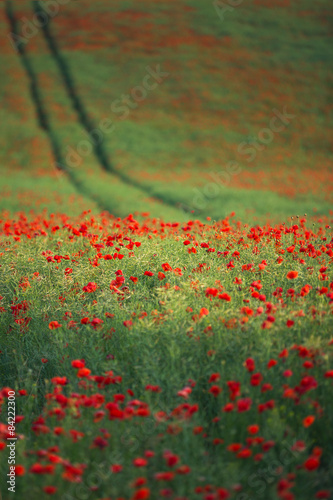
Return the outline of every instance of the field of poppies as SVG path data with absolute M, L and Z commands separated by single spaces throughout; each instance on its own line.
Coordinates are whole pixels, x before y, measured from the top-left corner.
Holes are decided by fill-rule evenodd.
M 51 0 L 18 2 L 7 0 L 0 2 L 2 76 L 0 82 L 2 132 L 0 136 L 0 499 L 111 500 L 333 500 L 333 241 L 331 121 L 330 84 L 330 1 L 234 0 L 204 2 L 200 0 L 93 0 Z
M 139 221 L 132 215 L 122 219 L 103 214 L 97 218 L 86 212 L 76 219 L 58 215 L 1 219 L 1 317 L 2 416 L 6 415 L 8 395 L 14 390 L 17 396 L 16 433 L 16 490 L 19 495 L 29 490 L 33 498 L 50 495 L 66 499 L 228 499 L 279 498 L 283 500 L 329 498 L 332 481 L 333 344 L 332 333 L 333 282 L 332 277 L 333 242 L 329 221 L 321 219 L 309 226 L 305 217 L 273 227 L 244 225 L 231 216 L 214 224 L 191 219 L 186 224 L 166 223 L 147 216 Z M 2 471 L 6 470 L 8 427 L 2 418 L 1 437 Z

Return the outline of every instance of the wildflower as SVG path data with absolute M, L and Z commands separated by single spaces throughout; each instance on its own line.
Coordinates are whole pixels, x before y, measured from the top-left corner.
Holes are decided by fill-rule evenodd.
M 207 297 L 209 296 L 213 296 L 213 297 L 217 296 L 218 292 L 218 289 L 216 288 L 207 288 L 205 292 L 205 296 Z
M 84 368 L 85 366 L 85 360 L 81 359 L 83 360 L 73 360 L 71 363 L 72 367 L 80 369 L 80 368 Z
M 234 407 L 234 404 L 232 403 L 227 403 L 223 408 L 222 410 L 225 412 L 229 412 L 233 411 Z
M 191 472 L 191 468 L 187 465 L 182 465 L 176 469 L 177 474 L 186 475 L 184 474 L 189 474 Z
M 215 396 L 216 397 L 222 392 L 222 388 L 216 385 L 212 385 L 209 390 L 209 392 Z
M 148 461 L 144 458 L 137 458 L 133 460 L 133 465 L 137 467 L 145 467 L 148 463 Z
M 155 479 L 155 480 L 160 481 L 169 481 L 173 480 L 174 476 L 175 476 L 174 472 L 159 472 L 154 475 Z
M 320 490 L 316 493 L 315 498 L 318 499 L 329 499 L 331 498 L 331 494 L 329 490 Z
M 114 464 L 110 466 L 110 468 L 112 472 L 112 473 L 117 474 L 115 473 L 119 473 L 123 470 L 123 466 L 119 464 Z
M 258 425 L 251 425 L 247 427 L 248 432 L 253 435 L 257 434 L 258 433 L 260 428 L 259 427 Z
M 296 279 L 298 276 L 298 272 L 296 271 L 289 271 L 287 274 L 287 279 L 292 280 L 292 279 Z
M 311 415 L 306 417 L 303 419 L 303 426 L 306 427 L 306 428 L 311 426 L 315 420 L 315 416 Z
M 249 411 L 251 407 L 252 403 L 252 400 L 249 398 L 245 398 L 237 401 L 237 408 L 238 412 L 242 412 Z
M 57 385 L 64 385 L 68 384 L 68 379 L 65 377 L 60 377 L 56 376 L 58 377 L 53 377 L 51 380 L 52 384 Z
M 244 448 L 244 449 L 238 452 L 236 456 L 238 457 L 236 458 L 249 458 L 252 454 L 252 450 L 248 448 Z
M 256 373 L 251 376 L 250 382 L 252 386 L 259 386 L 263 379 L 263 377 L 261 373 Z
M 39 474 L 41 475 L 48 474 L 52 475 L 53 474 L 55 470 L 55 466 L 53 465 L 43 465 L 39 463 L 36 463 L 31 466 L 29 471 L 30 473 Z
M 253 358 L 248 358 L 247 360 L 246 358 L 245 365 L 246 367 L 249 372 L 253 372 L 255 368 L 255 362 Z
M 96 291 L 97 287 L 96 283 L 92 282 L 89 282 L 87 285 L 82 288 L 82 291 L 85 293 L 91 293 L 95 291 Z
M 304 468 L 311 472 L 311 471 L 315 470 L 319 467 L 320 463 L 319 458 L 315 456 L 311 456 L 303 463 Z
M 208 382 L 210 383 L 215 382 L 219 380 L 220 380 L 221 377 L 219 373 L 213 373 L 210 377 Z
M 200 313 L 200 317 L 203 317 L 209 314 L 209 310 L 208 309 L 203 307 L 202 309 L 201 307 Z
M 53 486 L 49 485 L 51 486 L 45 486 L 44 485 L 43 490 L 46 494 L 51 495 L 55 494 L 57 491 L 57 487 Z
M 238 443 L 233 443 L 227 446 L 227 450 L 235 453 L 239 451 L 242 447 L 242 444 Z
M 277 363 L 277 361 L 273 359 L 271 359 L 267 364 L 267 368 L 269 369 L 276 365 Z
M 15 475 L 17 476 L 21 476 L 25 474 L 26 470 L 24 466 L 20 465 L 15 465 Z
M 98 436 L 94 439 L 92 447 L 94 448 L 98 448 L 103 449 L 108 446 L 108 441 L 102 437 L 100 436 Z
M 103 324 L 104 322 L 104 321 L 98 318 L 94 318 L 91 322 L 91 325 L 96 329 L 98 326 Z
M 132 498 L 132 500 L 146 500 L 150 498 L 150 489 L 145 487 L 146 488 L 141 488 L 137 490 Z
M 60 325 L 58 321 L 52 321 L 49 323 L 49 327 L 51 330 L 56 329 L 62 327 L 61 323 Z
M 224 300 L 228 302 L 232 301 L 231 300 L 231 296 L 230 295 L 226 293 L 221 293 L 223 294 L 219 294 L 218 297 L 219 299 Z
M 77 373 L 77 377 L 80 378 L 84 378 L 89 377 L 89 376 L 91 372 L 91 370 L 87 368 L 80 368 Z

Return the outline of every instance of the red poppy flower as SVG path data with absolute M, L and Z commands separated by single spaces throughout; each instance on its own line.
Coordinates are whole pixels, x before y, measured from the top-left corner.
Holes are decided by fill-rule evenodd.
M 253 386 L 259 386 L 261 383 L 263 379 L 263 377 L 261 373 L 256 373 L 251 376 L 250 383 Z
M 218 289 L 216 288 L 212 288 L 210 287 L 206 289 L 205 294 L 206 297 L 212 296 L 215 297 L 218 293 Z
M 42 474 L 53 474 L 55 469 L 55 466 L 53 465 L 43 465 L 39 463 L 36 463 L 31 466 L 29 472 L 31 473 L 44 475 Z
M 320 490 L 316 493 L 315 498 L 320 499 L 329 499 L 331 496 L 330 492 L 327 490 Z
M 237 401 L 237 408 L 238 412 L 242 412 L 249 411 L 251 407 L 252 403 L 252 400 L 249 398 L 245 398 Z
M 93 441 L 93 446 L 91 447 L 103 449 L 108 446 L 108 441 L 102 437 L 101 436 L 97 436 Z
M 216 494 L 217 492 L 217 499 L 220 500 L 226 500 L 228 499 L 230 495 L 228 491 L 224 488 L 218 488 Z
M 267 368 L 269 369 L 276 365 L 277 363 L 277 361 L 273 359 L 271 359 L 267 364 Z
M 232 301 L 231 300 L 231 296 L 230 295 L 226 293 L 221 293 L 223 294 L 219 294 L 218 297 L 219 299 L 224 300 L 228 302 Z
M 80 369 L 80 368 L 84 368 L 85 366 L 85 360 L 81 359 L 83 360 L 73 360 L 71 363 L 72 367 Z
M 209 314 L 209 310 L 208 309 L 203 307 L 202 309 L 201 307 L 200 313 L 200 317 L 203 317 Z
M 208 382 L 210 383 L 215 382 L 219 380 L 220 380 L 221 377 L 219 373 L 213 373 L 210 377 Z
M 49 327 L 51 330 L 56 329 L 62 327 L 61 323 L 60 325 L 58 321 L 52 321 L 49 323 Z
M 144 458 L 139 457 L 139 458 L 134 459 L 133 461 L 133 465 L 136 467 L 145 467 L 148 463 L 148 461 Z
M 159 472 L 161 473 L 156 473 L 154 476 L 157 481 L 171 481 L 173 480 L 175 475 L 174 472 Z
M 92 282 L 89 282 L 87 285 L 82 288 L 82 291 L 86 293 L 91 293 L 95 291 L 96 291 L 97 287 L 96 283 Z
M 249 433 L 250 434 L 254 435 L 258 433 L 260 428 L 259 429 L 259 425 L 258 425 L 254 424 L 256 425 L 251 425 L 247 427 L 247 429 Z
M 262 449 L 264 452 L 268 452 L 271 448 L 275 446 L 275 442 L 271 440 L 272 441 L 266 441 L 266 442 L 262 444 Z
M 244 448 L 244 449 L 238 452 L 236 456 L 238 457 L 236 458 L 249 458 L 252 454 L 252 450 L 248 448 Z
M 237 452 L 242 448 L 242 444 L 238 443 L 233 443 L 227 446 L 227 450 L 233 452 Z
M 77 375 L 78 378 L 84 378 L 89 377 L 89 376 L 91 372 L 91 370 L 87 368 L 82 368 L 78 370 Z
M 46 494 L 51 495 L 55 494 L 57 491 L 57 487 L 53 486 L 46 486 L 42 488 L 44 489 L 43 490 Z
M 309 427 L 313 424 L 315 420 L 315 416 L 311 415 L 306 417 L 303 419 L 303 425 L 305 428 Z
M 165 454 L 164 452 L 164 457 L 168 466 L 171 467 L 172 467 L 178 463 L 179 463 L 179 457 L 170 452 L 166 452 Z
M 104 322 L 104 321 L 98 318 L 94 318 L 91 322 L 91 324 L 96 330 L 96 326 L 97 328 L 98 326 L 103 324 Z
M 312 471 L 317 469 L 318 468 L 320 464 L 320 460 L 315 456 L 311 456 L 304 462 L 303 466 L 309 471 Z
M 292 279 L 296 279 L 298 276 L 298 272 L 296 271 L 289 271 L 287 274 L 287 279 L 292 280 Z
M 141 489 L 137 490 L 132 498 L 132 500 L 146 500 L 150 498 L 150 489 L 148 488 L 139 488 Z
M 20 465 L 16 465 L 15 468 L 15 475 L 17 476 L 21 476 L 25 474 L 26 470 L 24 466 Z
M 189 474 L 191 472 L 191 468 L 187 465 L 182 465 L 176 469 L 176 471 L 177 473 L 182 475 Z
M 56 435 L 60 435 L 65 434 L 65 430 L 61 427 L 54 427 L 53 432 Z
M 61 377 L 57 376 L 52 378 L 51 381 L 54 385 L 67 385 L 68 383 L 68 379 L 65 377 Z
M 215 396 L 216 397 L 222 392 L 222 388 L 216 385 L 212 385 L 209 390 L 209 392 Z

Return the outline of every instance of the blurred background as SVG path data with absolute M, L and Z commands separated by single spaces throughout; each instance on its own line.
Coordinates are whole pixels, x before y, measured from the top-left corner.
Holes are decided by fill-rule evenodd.
M 1 100 L 0 171 L 0 209 L 10 213 L 46 210 L 76 214 L 89 209 L 96 213 L 106 210 L 120 217 L 144 211 L 167 220 L 220 219 L 233 212 L 243 220 L 280 220 L 296 214 L 320 215 L 330 213 L 332 198 L 331 102 L 332 14 L 330 0 L 227 0 L 223 1 L 199 0 L 41 0 L 0 1 L 2 75 L 0 83 Z

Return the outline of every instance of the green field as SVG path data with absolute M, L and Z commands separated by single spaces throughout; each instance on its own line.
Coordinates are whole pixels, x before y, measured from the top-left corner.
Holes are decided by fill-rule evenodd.
M 329 0 L 254 0 L 198 1 L 69 0 L 19 1 L 0 1 L 2 76 L 0 82 L 1 110 L 0 165 L 0 499 L 31 498 L 69 500 L 310 500 L 333 498 L 332 382 L 333 277 L 332 191 L 331 12 Z

